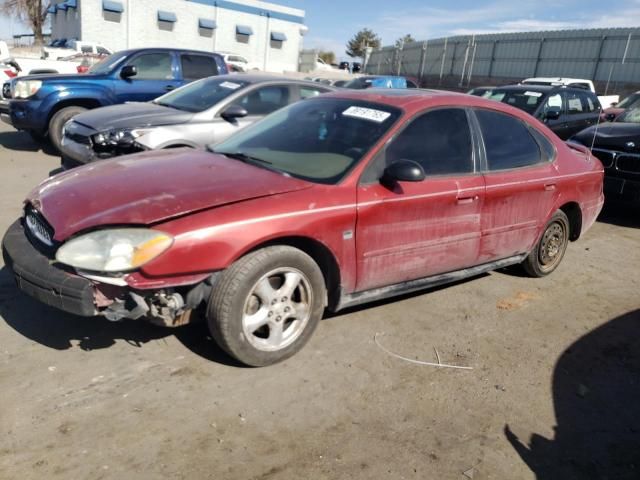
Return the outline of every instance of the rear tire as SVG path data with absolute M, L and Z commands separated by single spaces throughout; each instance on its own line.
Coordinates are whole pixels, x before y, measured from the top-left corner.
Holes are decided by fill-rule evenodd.
M 534 248 L 529 254 L 522 264 L 526 273 L 532 277 L 543 277 L 553 272 L 559 265 L 565 253 L 569 240 L 570 228 L 569 221 L 564 211 L 558 210 L 553 215 L 545 227 L 542 235 Z
M 237 360 L 249 366 L 266 366 L 286 359 L 298 352 L 308 341 L 323 315 L 326 295 L 326 288 L 321 270 L 310 256 L 298 249 L 287 246 L 272 246 L 251 253 L 240 259 L 223 272 L 213 289 L 207 308 L 207 320 L 212 336 L 220 347 Z
M 68 121 L 76 115 L 85 111 L 88 109 L 78 106 L 72 106 L 63 108 L 54 114 L 49 123 L 49 137 L 53 146 L 61 153 L 62 130 L 66 122 Z

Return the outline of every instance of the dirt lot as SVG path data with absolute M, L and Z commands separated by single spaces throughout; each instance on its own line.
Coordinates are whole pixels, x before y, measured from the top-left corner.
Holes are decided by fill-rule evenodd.
M 101 319 L 84 319 L 56 312 L 18 293 L 6 268 L 0 269 L 0 479 L 338 479 L 533 479 L 639 478 L 640 474 L 640 273 L 640 210 L 612 204 L 586 236 L 570 246 L 561 268 L 547 279 L 531 280 L 514 271 L 498 272 L 444 288 L 352 310 L 323 321 L 310 343 L 300 354 L 282 364 L 262 369 L 240 368 L 216 348 L 202 324 L 169 331 L 137 322 L 111 323 Z M 59 159 L 36 148 L 28 136 L 0 126 L 0 229 L 2 233 L 19 213 L 24 195 L 58 166 Z M 375 334 L 384 348 L 413 359 L 436 362 L 436 351 L 443 363 L 470 366 L 473 370 L 457 370 L 412 364 L 385 353 L 374 341 Z

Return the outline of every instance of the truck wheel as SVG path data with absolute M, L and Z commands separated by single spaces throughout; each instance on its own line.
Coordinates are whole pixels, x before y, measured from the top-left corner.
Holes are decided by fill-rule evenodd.
M 272 246 L 251 253 L 240 259 L 222 273 L 212 292 L 207 308 L 207 320 L 212 336 L 220 347 L 233 357 L 248 366 L 265 366 L 284 360 L 297 352 L 306 344 L 323 315 L 326 293 L 325 283 L 321 270 L 312 258 L 300 250 L 287 246 Z
M 527 274 L 533 277 L 542 277 L 547 275 L 554 271 L 560 263 L 563 257 L 569 242 L 569 221 L 564 211 L 558 210 L 553 215 L 545 227 L 542 235 L 538 242 L 522 264 Z
M 54 114 L 49 123 L 49 137 L 54 147 L 61 152 L 62 130 L 66 122 L 76 115 L 87 110 L 86 108 L 75 106 L 69 106 L 61 109 Z

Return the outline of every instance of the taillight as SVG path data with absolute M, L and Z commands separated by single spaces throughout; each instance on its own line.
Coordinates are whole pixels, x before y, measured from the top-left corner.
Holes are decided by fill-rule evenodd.
M 89 69 L 89 67 L 85 65 L 78 65 L 77 68 L 77 72 L 80 74 L 86 73 Z
M 7 69 L 9 70 L 4 70 L 4 72 L 9 78 L 13 78 L 17 76 L 17 72 L 16 74 L 13 70 Z

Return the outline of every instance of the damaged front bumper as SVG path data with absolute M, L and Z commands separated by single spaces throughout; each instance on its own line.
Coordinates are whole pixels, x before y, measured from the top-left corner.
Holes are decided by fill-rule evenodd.
M 41 302 L 66 312 L 85 317 L 102 316 L 113 321 L 124 319 L 144 319 L 156 324 L 173 327 L 190 323 L 192 311 L 207 300 L 217 276 L 216 272 L 195 284 L 151 290 L 139 290 L 131 288 L 121 277 L 103 277 L 84 272 L 76 272 L 56 263 L 52 258 L 36 248 L 30 240 L 21 221 L 17 220 L 8 230 L 2 242 L 2 252 L 5 264 L 13 273 L 19 289 Z

